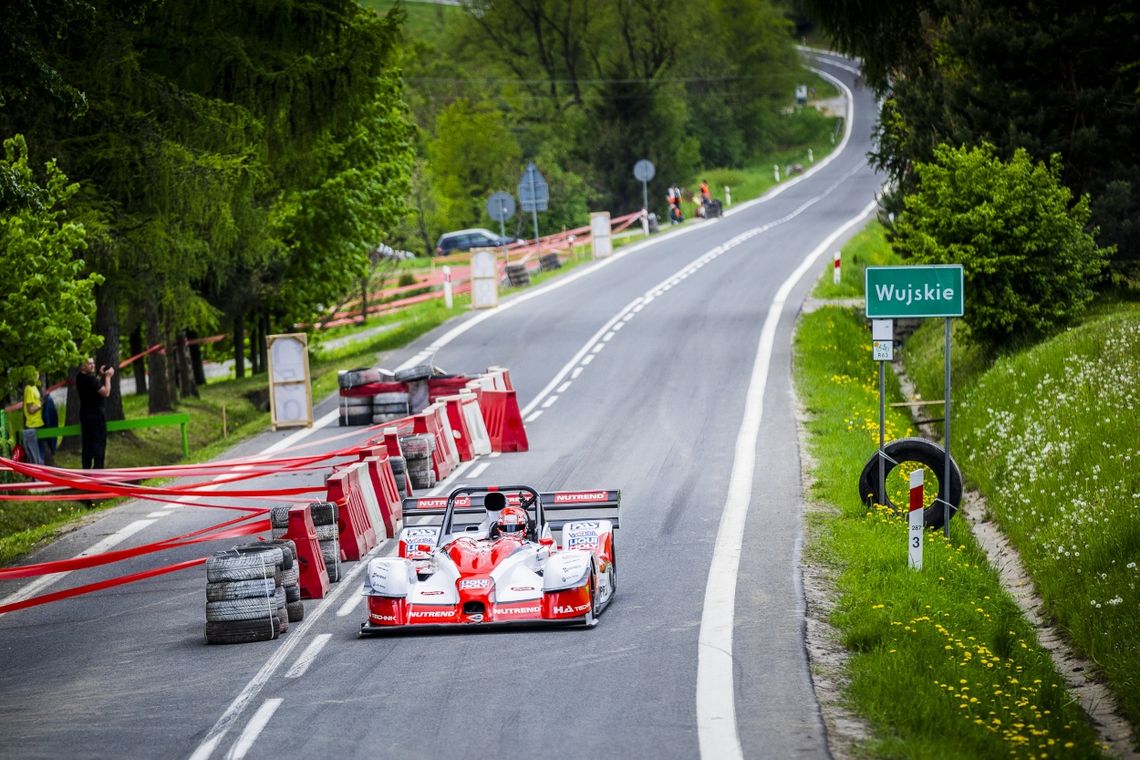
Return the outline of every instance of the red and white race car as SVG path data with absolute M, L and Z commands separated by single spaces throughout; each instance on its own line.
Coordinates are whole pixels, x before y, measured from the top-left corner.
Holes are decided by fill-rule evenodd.
M 597 616 L 611 601 L 616 589 L 614 530 L 619 526 L 620 492 L 615 490 L 540 493 L 528 486 L 513 485 L 490 487 L 460 487 L 447 496 L 404 499 L 404 519 L 416 523 L 401 529 L 397 556 L 370 560 L 362 593 L 368 597 L 368 621 L 361 625 L 361 635 L 457 626 L 597 624 Z

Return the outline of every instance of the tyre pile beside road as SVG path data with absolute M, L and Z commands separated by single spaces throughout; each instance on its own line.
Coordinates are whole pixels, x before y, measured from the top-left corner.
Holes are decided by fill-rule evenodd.
M 271 640 L 287 631 L 289 622 L 302 620 L 304 611 L 299 589 L 295 547 L 291 540 L 259 541 L 215 553 L 206 561 L 206 641 L 211 644 L 238 643 Z
M 341 570 L 338 513 L 337 504 L 330 502 L 313 502 L 308 506 L 330 583 L 339 581 Z M 270 517 L 273 538 L 280 539 L 288 533 L 290 505 L 282 505 L 270 509 Z
M 340 390 L 340 426 L 375 425 L 407 417 L 420 411 L 429 404 L 429 381 L 437 373 L 433 365 L 418 365 L 394 372 L 381 368 L 361 368 L 338 372 L 338 383 Z
M 430 489 L 436 485 L 436 476 L 432 466 L 432 457 L 437 449 L 435 437 L 429 434 L 419 434 L 399 437 L 400 449 L 404 455 L 407 477 L 410 481 L 413 489 Z M 400 477 L 397 477 L 397 486 L 401 485 Z M 395 464 L 392 469 L 395 473 Z

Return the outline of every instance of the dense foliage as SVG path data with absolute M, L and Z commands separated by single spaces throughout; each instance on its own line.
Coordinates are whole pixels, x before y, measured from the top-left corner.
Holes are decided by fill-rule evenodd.
M 0 267 L 0 338 L 0 355 L 5 356 L 6 371 L 0 377 L 0 391 L 7 395 L 23 381 L 34 381 L 39 373 L 59 373 L 76 363 L 98 342 L 91 332 L 94 310 L 93 290 L 99 277 L 83 275 L 83 261 L 77 257 L 86 247 L 86 232 L 83 225 L 69 219 L 65 208 L 77 189 L 51 161 L 45 168 L 46 184 L 38 185 L 28 164 L 27 147 L 22 135 L 4 141 L 4 155 L 0 162 L 0 249 L 5 252 L 4 265 Z
M 981 3 L 968 0 L 883 0 L 874 4 L 849 0 L 803 0 L 842 49 L 861 57 L 867 82 L 885 97 L 876 162 L 899 182 L 904 195 L 915 187 L 917 162 L 931 162 L 937 145 L 993 145 L 997 156 L 1009 160 L 1020 147 L 1040 162 L 1060 153 L 1064 163 L 1063 180 L 1075 197 L 1090 196 L 1090 223 L 1100 228 L 1100 244 L 1116 248 L 1108 269 L 1109 284 L 1140 286 L 1140 55 L 1140 17 L 1133 4 L 1119 0 L 1079 5 L 1052 0 L 1029 4 L 1008 0 Z
M 632 175 L 632 164 L 644 157 L 655 163 L 656 177 L 650 188 L 650 206 L 663 214 L 665 185 L 686 183 L 700 166 L 741 167 L 753 154 L 801 142 L 803 126 L 815 113 L 791 110 L 794 92 L 804 75 L 783 10 L 773 2 L 605 0 L 478 0 L 459 9 L 410 7 L 404 61 L 413 112 L 424 135 L 430 171 L 423 175 L 399 243 L 413 250 L 431 249 L 440 232 L 467 226 L 495 226 L 483 207 L 493 191 L 514 192 L 527 160 L 534 160 L 550 185 L 551 206 L 538 220 L 542 233 L 586 224 L 588 210 L 633 211 L 642 205 L 642 186 Z M 530 218 L 520 214 L 511 221 L 510 233 L 530 237 Z M 390 6 L 389 0 L 372 0 L 377 8 Z
M 70 202 L 89 229 L 88 271 L 101 275 L 96 331 L 108 339 L 99 362 L 117 362 L 121 332 L 145 333 L 146 343 L 185 347 L 186 331 L 238 331 L 251 317 L 260 338 L 272 325 L 286 326 L 334 299 L 367 270 L 370 253 L 403 216 L 412 161 L 412 128 L 402 101 L 402 83 L 394 67 L 401 14 L 375 15 L 350 0 L 261 0 L 239 3 L 198 0 L 170 3 L 123 0 L 59 0 L 49 8 L 17 3 L 20 24 L 4 26 L 0 46 L 18 53 L 0 85 L 0 133 L 25 133 L 34 160 L 53 158 L 82 189 Z M 151 409 L 168 408 L 173 402 L 172 369 L 162 352 L 151 355 Z M 194 391 L 183 347 L 173 355 L 182 393 Z
M 1093 285 L 1110 251 L 1098 248 L 1092 235 L 1085 231 L 1090 216 L 1087 196 L 1070 206 L 1070 191 L 1060 183 L 1061 163 L 1056 156 L 1049 166 L 1031 161 L 1026 150 L 1018 149 L 1008 163 L 997 158 L 991 145 L 971 149 L 937 146 L 934 163 L 916 163 L 917 188 L 904 198 L 904 209 L 895 225 L 896 249 L 923 264 L 962 264 L 970 304 L 963 317 L 975 341 L 995 349 L 1021 341 L 1033 342 L 1072 320 L 1093 299 Z

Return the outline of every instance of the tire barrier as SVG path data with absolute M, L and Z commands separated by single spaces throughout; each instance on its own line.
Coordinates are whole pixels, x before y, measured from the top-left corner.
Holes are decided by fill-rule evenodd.
M 539 259 L 540 267 L 540 271 L 544 272 L 556 270 L 562 267 L 561 259 L 557 253 L 542 254 Z
M 531 283 L 530 273 L 525 263 L 519 263 L 515 264 L 508 264 L 505 268 L 505 274 L 508 285 L 512 287 L 529 286 Z
M 914 463 L 928 467 L 933 473 L 939 485 L 938 500 L 924 511 L 924 527 L 929 528 L 939 528 L 944 526 L 944 502 L 949 501 L 951 518 L 956 513 L 961 501 L 963 488 L 961 472 L 951 456 L 949 495 L 944 480 L 946 457 L 945 450 L 937 444 L 921 438 L 903 438 L 885 444 L 883 454 L 885 458 L 884 477 L 888 479 L 893 470 L 905 463 Z M 880 452 L 876 451 L 864 467 L 859 479 L 859 498 L 870 507 L 880 490 L 878 461 Z M 891 507 L 905 512 L 907 506 L 894 504 L 888 495 L 886 499 Z
M 258 542 L 215 553 L 206 560 L 206 580 L 205 637 L 208 644 L 242 643 L 275 639 L 288 629 L 289 620 L 286 608 L 286 591 L 282 584 L 283 571 L 293 568 L 294 553 L 286 544 L 270 545 Z

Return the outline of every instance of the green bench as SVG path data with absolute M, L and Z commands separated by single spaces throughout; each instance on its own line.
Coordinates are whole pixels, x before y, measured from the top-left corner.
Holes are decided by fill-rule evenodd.
M 106 422 L 108 432 L 174 425 L 179 425 L 181 429 L 182 444 L 184 457 L 188 457 L 188 434 L 187 427 L 189 420 L 189 414 L 185 412 L 162 415 L 149 416 L 141 419 L 115 420 Z M 81 429 L 79 423 L 51 428 L 37 428 L 37 435 L 38 439 L 80 435 Z

